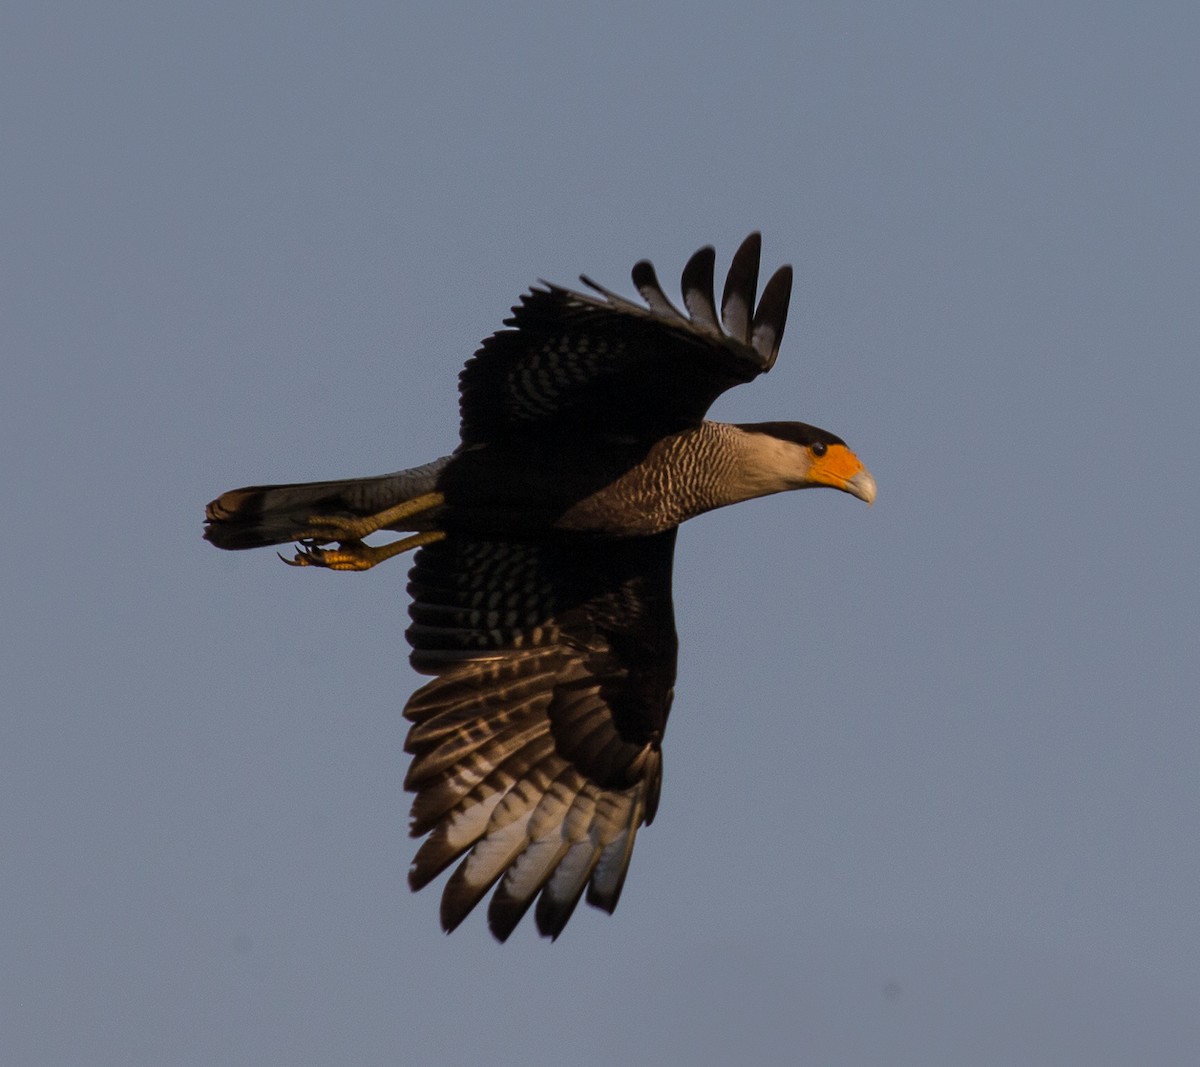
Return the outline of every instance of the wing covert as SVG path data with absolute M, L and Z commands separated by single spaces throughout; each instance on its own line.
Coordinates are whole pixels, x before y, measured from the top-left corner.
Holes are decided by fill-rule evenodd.
M 667 298 L 650 263 L 644 260 L 633 267 L 632 278 L 646 305 L 630 301 L 582 276 L 582 281 L 599 295 L 590 295 L 547 284 L 524 295 L 502 330 L 487 338 L 460 375 L 461 438 L 464 446 L 560 426 L 654 439 L 699 423 L 717 396 L 733 386 L 750 381 L 773 366 L 785 326 L 792 279 L 791 267 L 782 267 L 771 277 L 755 310 L 761 238 L 753 232 L 734 255 L 722 297 L 720 325 L 713 295 L 714 249 L 706 246 L 692 256 L 681 275 L 685 314 Z

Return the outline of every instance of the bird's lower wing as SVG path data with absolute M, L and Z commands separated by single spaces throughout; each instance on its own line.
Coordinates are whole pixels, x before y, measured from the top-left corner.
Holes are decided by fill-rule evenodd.
M 409 874 L 415 890 L 461 859 L 442 892 L 442 924 L 452 930 L 498 882 L 487 913 L 494 936 L 504 941 L 534 901 L 539 932 L 556 938 L 586 890 L 589 903 L 612 912 L 618 901 L 638 828 L 653 819 L 661 777 L 661 740 L 671 702 L 676 646 L 670 588 L 674 531 L 651 538 L 604 540 L 559 535 L 533 543 L 451 539 L 420 550 L 410 577 L 412 663 L 417 670 L 438 676 L 412 696 L 404 712 L 413 724 L 405 746 L 414 757 L 405 785 L 414 792 L 411 833 L 425 836 Z

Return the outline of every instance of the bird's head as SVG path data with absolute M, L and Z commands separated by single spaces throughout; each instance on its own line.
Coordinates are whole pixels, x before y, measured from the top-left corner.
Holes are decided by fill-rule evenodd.
M 737 428 L 747 434 L 762 482 L 761 493 L 768 493 L 811 487 L 831 487 L 853 495 L 869 504 L 875 501 L 876 485 L 873 477 L 858 458 L 839 437 L 816 427 L 798 422 L 769 422 L 750 424 L 737 424 Z

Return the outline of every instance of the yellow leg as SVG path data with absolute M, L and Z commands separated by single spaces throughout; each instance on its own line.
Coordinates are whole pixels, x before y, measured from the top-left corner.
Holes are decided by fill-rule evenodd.
M 299 540 L 326 543 L 335 541 L 346 542 L 360 540 L 372 533 L 389 527 L 403 520 L 441 506 L 444 502 L 444 494 L 431 491 L 372 515 L 360 517 L 351 517 L 328 515 L 308 516 L 306 528 L 298 535 Z
M 293 566 L 314 566 L 341 571 L 359 571 L 366 570 L 402 552 L 445 539 L 445 531 L 433 530 L 419 533 L 392 543 L 373 547 L 357 539 L 339 541 L 338 549 L 327 549 L 310 542 L 301 543 L 293 560 L 280 555 L 281 560 Z
M 293 559 L 280 558 L 294 566 L 314 566 L 337 570 L 366 570 L 402 552 L 443 539 L 446 535 L 439 530 L 423 531 L 387 545 L 371 546 L 364 543 L 363 538 L 370 534 L 395 525 L 406 519 L 441 506 L 444 502 L 444 494 L 432 491 L 369 516 L 355 517 L 324 515 L 310 516 L 300 538 L 300 544 Z M 337 549 L 328 549 L 320 546 L 332 542 L 338 542 Z

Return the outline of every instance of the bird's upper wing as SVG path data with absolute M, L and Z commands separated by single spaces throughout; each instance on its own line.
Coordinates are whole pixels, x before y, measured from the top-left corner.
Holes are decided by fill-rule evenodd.
M 675 530 L 651 537 L 609 540 L 559 534 L 533 543 L 450 539 L 420 549 L 410 575 L 412 664 L 417 671 L 438 676 L 412 695 L 404 713 L 412 723 L 405 747 L 414 757 L 405 785 L 414 792 L 411 831 L 415 838 L 427 834 L 410 870 L 410 885 L 418 890 L 461 857 L 443 892 L 441 914 L 444 929 L 454 929 L 499 880 L 487 913 L 492 934 L 504 941 L 537 897 L 536 922 L 541 934 L 557 937 L 586 889 L 589 903 L 611 912 L 617 905 L 637 831 L 655 815 L 661 776 L 660 744 L 672 698 L 677 646 L 671 598 L 671 573 Z
M 785 326 L 792 281 L 792 268 L 784 265 L 769 280 L 755 310 L 761 239 L 755 232 L 742 243 L 731 263 L 718 315 L 713 295 L 714 249 L 705 246 L 692 256 L 681 275 L 685 314 L 674 307 L 664 293 L 648 260 L 636 264 L 631 277 L 648 307 L 633 303 L 583 277 L 600 296 L 589 296 L 549 284 L 524 296 L 503 330 L 489 337 L 466 365 L 460 377 L 461 438 L 468 446 L 526 430 L 552 430 L 559 424 L 578 434 L 594 429 L 652 440 L 699 423 L 716 397 L 732 386 L 749 381 L 773 366 Z

